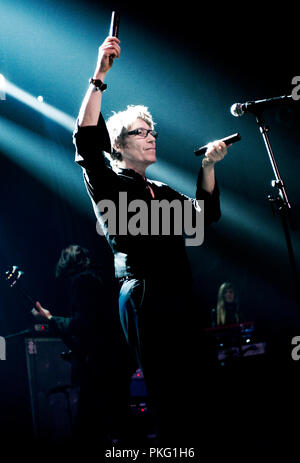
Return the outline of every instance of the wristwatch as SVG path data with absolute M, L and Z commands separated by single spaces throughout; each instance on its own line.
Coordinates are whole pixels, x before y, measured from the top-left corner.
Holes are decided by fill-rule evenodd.
M 102 92 L 106 90 L 107 89 L 107 85 L 105 84 L 99 79 L 90 78 L 89 83 L 94 85 L 96 91 L 100 91 Z

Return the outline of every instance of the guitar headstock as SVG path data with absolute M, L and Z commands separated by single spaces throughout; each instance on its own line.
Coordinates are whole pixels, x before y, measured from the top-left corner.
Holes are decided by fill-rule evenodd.
M 6 277 L 6 281 L 8 281 L 9 285 L 11 288 L 15 286 L 20 279 L 21 277 L 24 273 L 23 271 L 19 270 L 18 266 L 12 266 L 11 269 L 6 271 L 5 273 Z

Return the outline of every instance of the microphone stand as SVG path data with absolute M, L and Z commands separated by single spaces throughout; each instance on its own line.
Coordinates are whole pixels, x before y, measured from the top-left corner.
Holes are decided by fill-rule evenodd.
M 275 176 L 275 180 L 272 180 L 271 184 L 273 188 L 277 188 L 277 196 L 268 195 L 268 199 L 274 212 L 274 205 L 278 212 L 279 212 L 284 233 L 291 267 L 294 281 L 296 302 L 300 313 L 300 290 L 299 277 L 291 239 L 289 225 L 294 232 L 296 228 L 292 222 L 291 211 L 291 205 L 288 198 L 284 183 L 281 178 L 280 174 L 272 149 L 268 135 L 270 128 L 266 126 L 260 110 L 251 110 L 254 114 L 266 147 L 270 162 Z

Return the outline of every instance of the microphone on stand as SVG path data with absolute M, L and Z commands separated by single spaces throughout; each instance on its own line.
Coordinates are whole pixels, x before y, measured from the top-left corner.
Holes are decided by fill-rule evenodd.
M 241 137 L 239 133 L 235 133 L 235 134 L 229 136 L 222 139 L 220 140 L 223 142 L 228 146 L 229 145 L 236 142 L 241 140 Z M 194 151 L 195 156 L 199 156 L 205 153 L 208 147 L 208 145 L 205 145 Z
M 256 114 L 262 110 L 267 107 L 275 106 L 279 104 L 285 104 L 290 103 L 294 101 L 291 95 L 284 95 L 282 96 L 260 100 L 246 102 L 244 103 L 236 103 L 231 106 L 230 110 L 231 114 L 235 117 L 239 117 L 243 115 L 248 112 Z

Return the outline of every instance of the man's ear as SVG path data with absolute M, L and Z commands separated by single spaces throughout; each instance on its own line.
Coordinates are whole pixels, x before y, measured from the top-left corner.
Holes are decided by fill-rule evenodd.
M 119 143 L 115 143 L 114 147 L 112 148 L 117 152 L 121 152 L 122 148 L 120 144 Z

